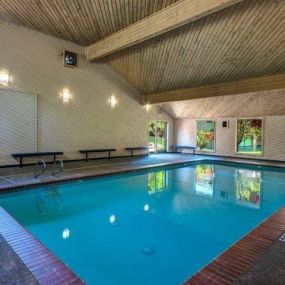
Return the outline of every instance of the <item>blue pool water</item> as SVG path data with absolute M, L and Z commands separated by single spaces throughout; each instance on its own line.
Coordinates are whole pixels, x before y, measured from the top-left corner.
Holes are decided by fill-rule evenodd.
M 168 284 L 173 285 L 181 283 L 279 208 L 285 204 L 285 173 L 255 168 L 248 169 L 240 166 L 232 166 L 208 164 L 199 164 L 185 167 L 153 170 L 131 174 L 64 184 L 17 193 L 0 195 L 0 204 L 38 239 L 88 284 L 102 285 L 125 284 Z

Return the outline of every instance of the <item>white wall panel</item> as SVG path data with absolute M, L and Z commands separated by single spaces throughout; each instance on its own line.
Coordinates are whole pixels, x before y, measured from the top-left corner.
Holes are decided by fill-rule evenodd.
M 114 147 L 118 150 L 116 155 L 127 155 L 123 148 L 130 146 L 148 145 L 148 119 L 157 119 L 157 110 L 154 106 L 149 113 L 139 102 L 139 94 L 129 85 L 102 64 L 86 62 L 85 49 L 81 46 L 20 27 L 0 21 L 0 67 L 9 71 L 12 78 L 10 88 L 21 90 L 38 95 L 38 138 L 40 151 L 49 151 L 53 150 L 64 151 L 66 159 L 77 159 L 83 156 L 77 152 L 81 148 L 89 148 Z M 65 49 L 78 53 L 78 67 L 71 69 L 63 66 L 59 52 Z M 63 103 L 60 97 L 60 93 L 64 87 L 70 88 L 72 96 L 71 101 L 67 104 Z M 118 106 L 113 110 L 108 103 L 108 99 L 114 94 L 118 100 Z M 172 139 L 172 118 L 163 112 L 162 117 L 169 122 L 170 129 L 170 139 Z M 16 162 L 6 153 L 6 159 L 1 161 L 0 164 L 10 164 Z M 11 148 L 8 152 L 13 152 L 17 150 Z M 12 114 L 17 113 L 19 109 L 15 109 Z
M 0 164 L 3 164 L 11 159 L 10 154 L 14 152 L 31 152 L 36 151 L 36 133 L 37 129 L 36 124 L 36 97 L 32 95 L 24 93 L 0 89 Z

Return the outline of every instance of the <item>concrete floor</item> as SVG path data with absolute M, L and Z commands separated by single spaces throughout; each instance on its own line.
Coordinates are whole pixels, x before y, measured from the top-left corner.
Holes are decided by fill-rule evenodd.
M 50 182 L 59 182 L 63 180 L 78 178 L 78 179 L 91 176 L 98 176 L 149 168 L 183 163 L 187 163 L 195 161 L 201 161 L 207 159 L 218 161 L 224 161 L 242 163 L 257 165 L 274 166 L 278 166 L 285 167 L 285 163 L 271 162 L 266 162 L 262 161 L 236 158 L 235 159 L 229 158 L 224 158 L 209 156 L 194 155 L 188 154 L 181 154 L 168 153 L 164 154 L 154 154 L 147 156 L 143 156 L 119 158 L 113 158 L 110 160 L 105 159 L 84 161 L 66 162 L 64 166 L 64 171 L 56 176 L 52 176 L 52 164 L 47 164 L 48 170 L 41 176 L 36 179 L 34 177 L 34 166 L 25 166 L 22 168 L 18 167 L 0 168 L 0 191 L 11 189 L 18 186 L 30 186 L 32 185 Z
M 285 285 L 285 234 L 284 236 L 284 241 L 278 240 L 273 243 L 273 245 L 263 252 L 257 259 L 253 264 L 250 269 L 241 276 L 235 283 L 235 285 Z
M 39 284 L 33 276 L 31 272 L 29 271 L 21 260 L 7 243 L 0 234 L 0 285 L 34 285 Z

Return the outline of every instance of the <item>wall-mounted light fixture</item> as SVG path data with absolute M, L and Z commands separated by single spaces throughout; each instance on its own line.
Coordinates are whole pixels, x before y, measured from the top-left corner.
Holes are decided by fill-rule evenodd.
M 68 88 L 64 88 L 62 91 L 61 96 L 63 103 L 69 103 L 70 99 L 71 99 L 71 93 L 69 89 Z
M 10 77 L 8 72 L 3 70 L 0 70 L 0 84 L 5 86 L 9 85 L 10 81 Z
M 114 108 L 117 106 L 118 102 L 117 98 L 113 95 L 109 98 L 109 100 L 108 101 L 111 107 Z
M 148 112 L 150 110 L 151 106 L 150 104 L 146 104 L 145 107 L 146 112 Z
M 162 118 L 163 112 L 161 108 L 158 108 L 157 115 L 158 118 Z

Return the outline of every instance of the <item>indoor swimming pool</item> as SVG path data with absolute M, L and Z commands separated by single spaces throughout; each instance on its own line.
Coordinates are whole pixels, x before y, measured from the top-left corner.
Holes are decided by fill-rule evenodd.
M 197 163 L 180 167 L 168 167 L 106 177 L 79 181 L 0 195 L 0 205 L 6 210 L 84 281 L 88 284 L 102 285 L 129 284 L 180 284 L 285 204 L 285 172 L 274 168 L 249 167 L 236 164 Z

